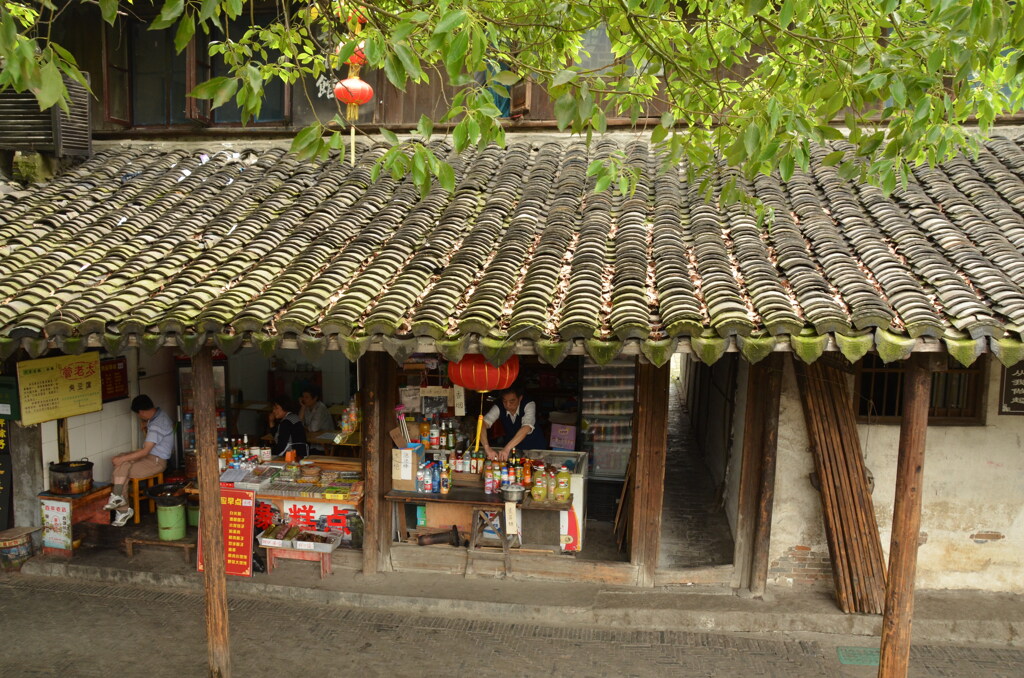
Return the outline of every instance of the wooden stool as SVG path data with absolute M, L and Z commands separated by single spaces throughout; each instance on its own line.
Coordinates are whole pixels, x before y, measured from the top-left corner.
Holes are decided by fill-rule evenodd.
M 266 550 L 267 556 L 266 565 L 268 574 L 272 573 L 277 564 L 278 559 L 286 559 L 310 561 L 320 563 L 320 576 L 322 580 L 325 576 L 332 573 L 332 558 L 333 552 L 324 552 L 301 550 L 278 547 L 262 547 Z
M 468 577 L 472 572 L 472 558 L 478 543 L 479 539 L 490 522 L 487 516 L 488 513 L 497 513 L 499 519 L 498 524 L 491 524 L 497 533 L 502 547 L 504 571 L 503 577 L 509 576 L 511 572 L 510 540 L 507 533 L 507 526 L 504 504 L 489 504 L 472 507 L 472 522 L 470 542 L 467 552 L 466 566 L 464 574 Z
M 160 473 L 145 477 L 139 478 L 129 478 L 131 483 L 128 500 L 134 511 L 134 524 L 139 524 L 140 520 L 140 483 L 147 483 L 143 489 L 148 489 L 159 484 L 163 484 L 164 473 Z M 155 513 L 156 509 L 156 505 L 154 499 L 148 499 L 149 509 L 150 513 Z
M 190 551 L 196 547 L 196 543 L 191 541 L 185 541 L 181 540 L 175 541 L 169 541 L 154 539 L 130 538 L 124 540 L 127 556 L 131 559 L 134 555 L 134 546 L 141 545 L 166 546 L 175 547 L 183 549 L 186 564 L 192 564 Z

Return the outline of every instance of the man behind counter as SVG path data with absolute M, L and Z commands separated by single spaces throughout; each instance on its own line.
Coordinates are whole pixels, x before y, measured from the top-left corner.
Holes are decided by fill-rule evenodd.
M 485 429 L 489 430 L 495 421 L 500 420 L 505 434 L 505 445 L 496 451 L 491 445 L 485 431 L 483 442 L 488 459 L 507 460 L 513 448 L 526 450 L 535 449 L 546 449 L 546 441 L 536 425 L 536 404 L 530 399 L 526 398 L 524 389 L 519 386 L 514 386 L 501 393 L 501 406 L 494 405 L 484 417 Z

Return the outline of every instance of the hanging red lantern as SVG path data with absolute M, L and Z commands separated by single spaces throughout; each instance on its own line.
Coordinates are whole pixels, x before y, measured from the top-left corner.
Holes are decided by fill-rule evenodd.
M 355 121 L 358 116 L 358 106 L 368 103 L 374 98 L 374 91 L 370 85 L 358 77 L 349 77 L 337 83 L 334 89 L 334 93 L 337 99 L 347 105 L 346 120 Z
M 496 367 L 487 362 L 482 354 L 469 354 L 458 362 L 449 364 L 448 373 L 450 380 L 455 384 L 474 391 L 485 392 L 505 389 L 512 385 L 518 375 L 519 367 L 519 361 L 517 355 L 512 355 L 502 366 Z
M 483 425 L 483 394 L 490 391 L 499 391 L 509 388 L 518 376 L 519 366 L 518 356 L 513 355 L 504 363 L 500 366 L 496 367 L 487 362 L 482 354 L 469 354 L 458 362 L 449 364 L 448 371 L 449 379 L 455 384 L 464 388 L 481 392 L 481 405 L 477 423 L 475 449 L 479 451 L 479 443 Z

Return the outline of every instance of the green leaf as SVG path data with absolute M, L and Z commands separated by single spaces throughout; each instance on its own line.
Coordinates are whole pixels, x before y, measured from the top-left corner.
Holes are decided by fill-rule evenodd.
M 462 31 L 454 37 L 445 56 L 445 64 L 449 74 L 454 77 L 461 71 L 463 61 L 468 50 L 469 42 L 469 31 Z
M 839 163 L 843 159 L 844 153 L 843 151 L 833 151 L 825 156 L 822 161 L 822 164 L 828 166 L 833 166 Z
M 384 61 L 384 68 L 385 74 L 391 84 L 401 91 L 405 92 L 407 76 L 404 67 L 401 62 L 395 55 L 391 54 Z
M 166 0 L 158 16 L 149 27 L 149 30 L 159 30 L 167 28 L 172 25 L 177 18 L 182 14 L 184 7 L 184 0 Z
M 744 5 L 746 16 L 752 16 L 758 13 L 767 4 L 767 0 L 744 0 Z
M 465 150 L 468 140 L 468 133 L 466 125 L 466 120 L 464 120 L 457 124 L 453 131 L 453 135 L 454 151 L 459 152 Z
M 239 79 L 222 76 L 218 76 L 196 86 L 187 96 L 198 99 L 212 99 L 212 105 L 215 109 L 227 102 L 236 92 L 239 86 Z
M 570 126 L 577 111 L 577 107 L 575 99 L 571 94 L 567 93 L 555 101 L 554 112 L 559 129 L 563 130 Z
M 385 128 L 381 128 L 380 133 L 384 138 L 390 145 L 395 146 L 399 145 L 399 140 L 396 134 L 392 131 Z
M 505 86 L 511 86 L 517 83 L 522 78 L 512 71 L 504 70 L 496 74 L 493 79 Z
M 779 25 L 784 28 L 788 27 L 791 22 L 795 7 L 795 0 L 785 0 L 781 8 L 779 16 Z
M 119 0 L 99 0 L 99 4 L 102 18 L 107 24 L 113 25 L 116 17 L 119 3 Z
M 458 9 L 446 13 L 437 24 L 434 30 L 434 34 L 448 33 L 461 25 L 467 17 L 466 11 Z
M 932 51 L 933 52 L 929 55 L 927 63 L 929 72 L 937 73 L 941 69 L 944 59 L 944 55 L 941 49 L 937 48 Z
M 406 73 L 416 81 L 423 72 L 419 64 L 419 60 L 412 52 L 407 45 L 399 43 L 393 46 L 395 53 L 401 61 Z
M 556 74 L 552 81 L 551 86 L 556 87 L 566 84 L 573 81 L 578 77 L 577 71 L 567 70 L 562 70 Z
M 322 129 L 319 123 L 315 123 L 300 131 L 295 137 L 292 142 L 290 150 L 300 156 L 300 158 L 307 159 L 316 154 L 322 141 Z
M 39 80 L 39 85 L 34 92 L 41 110 L 45 110 L 66 99 L 67 92 L 58 67 L 52 61 L 48 61 L 40 67 Z M 66 102 L 61 108 L 66 110 Z
M 795 161 L 792 154 L 788 153 L 782 157 L 779 162 L 779 169 L 780 175 L 783 181 L 788 182 L 791 178 L 793 174 Z
M 427 115 L 421 115 L 420 119 L 417 126 L 417 130 L 424 138 L 429 139 L 432 134 L 433 126 L 433 122 Z
M 595 189 L 593 190 L 597 193 L 600 193 L 606 190 L 610 185 L 614 176 L 609 172 L 598 178 L 595 184 Z
M 749 124 L 744 132 L 744 148 L 749 158 L 754 158 L 760 145 L 761 137 L 761 131 L 757 124 L 753 122 Z
M 180 21 L 175 35 L 174 42 L 176 52 L 180 54 L 188 45 L 195 33 L 195 23 L 192 14 L 185 14 Z
M 893 76 L 890 82 L 889 89 L 891 95 L 894 101 L 899 108 L 905 107 L 906 103 L 906 89 L 902 79 L 898 76 Z
M 447 163 L 442 163 L 438 166 L 438 170 L 437 174 L 440 185 L 446 190 L 450 192 L 454 191 L 455 187 L 455 180 L 456 180 L 453 168 Z

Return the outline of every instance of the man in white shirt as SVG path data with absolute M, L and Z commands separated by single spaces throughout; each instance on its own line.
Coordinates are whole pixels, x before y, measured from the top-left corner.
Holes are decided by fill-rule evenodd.
M 484 417 L 485 428 L 489 430 L 495 421 L 501 421 L 504 432 L 505 445 L 496 450 L 491 446 L 487 434 L 483 440 L 484 446 L 488 459 L 507 460 L 513 448 L 525 450 L 534 449 L 546 449 L 546 442 L 542 433 L 537 428 L 536 404 L 532 400 L 525 397 L 525 391 L 520 387 L 514 386 L 501 394 L 501 407 L 495 404 Z
M 299 401 L 301 405 L 299 415 L 305 429 L 307 440 L 312 441 L 317 433 L 334 429 L 334 421 L 327 407 L 321 400 L 321 391 L 315 387 L 309 387 L 302 392 Z M 323 453 L 323 448 L 319 445 L 311 445 L 310 450 L 314 453 Z

